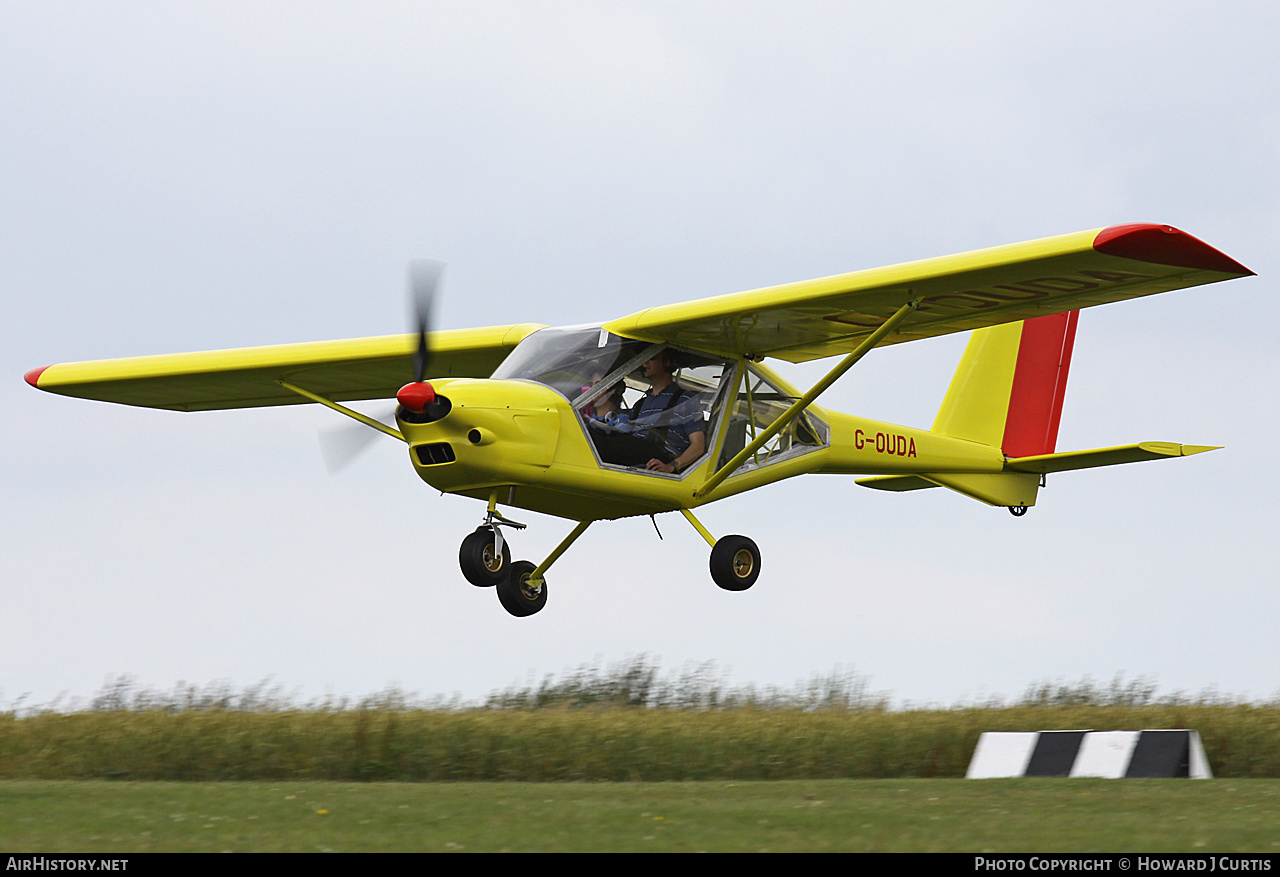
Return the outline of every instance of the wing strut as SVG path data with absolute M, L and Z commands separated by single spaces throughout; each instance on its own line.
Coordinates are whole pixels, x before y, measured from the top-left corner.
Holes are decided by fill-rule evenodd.
M 858 347 L 796 401 L 768 427 L 760 433 L 727 463 L 722 466 L 694 493 L 694 497 L 703 497 L 710 493 L 760 448 L 794 420 L 819 396 L 873 348 L 919 305 L 919 299 L 913 299 L 901 307 L 860 343 Z
M 354 419 L 385 434 L 404 442 L 408 441 L 400 431 L 347 407 L 297 386 L 283 380 L 277 380 L 279 384 L 286 389 L 312 401 L 319 403 Z

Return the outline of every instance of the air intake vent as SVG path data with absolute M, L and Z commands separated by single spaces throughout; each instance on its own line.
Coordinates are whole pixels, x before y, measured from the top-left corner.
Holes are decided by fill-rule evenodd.
M 442 464 L 454 462 L 456 458 L 452 447 L 447 443 L 431 443 L 414 446 L 414 450 L 420 463 L 425 466 Z

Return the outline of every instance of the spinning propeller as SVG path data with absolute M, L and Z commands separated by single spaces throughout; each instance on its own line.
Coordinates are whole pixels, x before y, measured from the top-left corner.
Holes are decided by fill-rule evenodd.
M 415 380 L 401 388 L 397 394 L 397 400 L 404 409 L 415 414 L 422 414 L 435 398 L 435 392 L 431 385 L 425 381 L 426 371 L 430 358 L 428 338 L 432 305 L 444 267 L 443 263 L 431 260 L 416 260 L 410 263 L 409 279 L 411 305 L 418 338 L 418 345 L 415 357 Z
M 433 304 L 445 264 L 434 260 L 413 260 L 409 267 L 409 293 L 410 315 L 417 337 L 417 347 L 414 357 L 414 380 L 404 385 L 396 394 L 397 401 L 404 410 L 415 415 L 422 415 L 436 399 L 434 388 L 425 379 L 430 361 L 429 336 Z M 379 433 L 375 430 L 361 424 L 320 431 L 321 452 L 330 473 L 335 473 L 346 466 L 367 448 Z M 375 417 L 380 421 L 394 423 L 394 411 L 384 411 Z

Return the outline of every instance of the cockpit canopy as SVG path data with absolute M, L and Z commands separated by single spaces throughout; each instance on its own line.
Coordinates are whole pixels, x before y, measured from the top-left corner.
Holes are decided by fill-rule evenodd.
M 498 379 L 520 379 L 536 381 L 551 387 L 572 401 L 599 381 L 653 345 L 646 342 L 627 339 L 607 332 L 597 325 L 563 327 L 542 329 L 526 337 L 507 357 L 491 377 Z
M 718 429 L 729 414 L 719 464 L 726 462 L 759 430 L 765 428 L 793 399 L 746 366 L 743 378 L 735 361 L 661 344 L 623 338 L 594 325 L 542 329 L 525 338 L 494 373 L 492 378 L 536 381 L 555 390 L 570 401 L 590 439 L 595 454 L 602 466 L 644 470 L 656 461 L 664 465 L 657 471 L 686 471 L 717 446 Z M 826 427 L 806 413 L 776 438 L 771 446 L 743 466 L 763 465 L 826 445 Z

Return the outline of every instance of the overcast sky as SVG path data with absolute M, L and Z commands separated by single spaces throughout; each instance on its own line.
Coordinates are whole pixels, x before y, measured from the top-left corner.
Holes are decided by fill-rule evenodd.
M 1264 699 L 1280 693 L 1276 406 L 1280 199 L 1280 6 L 1269 2 L 874 3 L 644 2 L 77 3 L 0 1 L 0 401 L 3 405 L 0 542 L 0 704 L 90 695 L 119 673 L 153 686 L 271 680 L 306 697 L 385 689 L 469 697 L 585 663 L 648 654 L 670 670 L 710 660 L 736 684 L 784 685 L 837 667 L 854 668 L 900 703 L 947 703 L 1021 693 L 1031 681 L 1149 677 L 1165 692 L 1207 689 Z M 457 572 L 457 544 L 483 517 L 480 502 L 439 495 L 415 477 L 402 446 L 388 439 L 334 478 L 322 466 L 315 433 L 346 421 L 316 406 L 181 415 L 70 399 L 31 390 L 22 373 L 53 362 L 405 332 L 404 265 L 417 256 L 448 262 L 441 328 L 529 321 L 556 324 L 602 321 L 661 304 L 1137 220 L 1175 224 L 1246 264 L 1260 276 L 1092 309 L 1082 313 L 1058 450 L 1157 440 L 1226 446 L 1195 458 L 1055 475 L 1024 519 L 942 490 L 895 495 L 858 488 L 852 478 L 805 476 L 708 507 L 701 518 L 715 534 L 746 533 L 761 545 L 763 574 L 751 592 L 723 593 L 708 578 L 706 544 L 679 516 L 633 519 L 595 525 L 550 572 L 547 609 L 517 620 Z M 966 339 L 958 335 L 874 352 L 822 398 L 829 408 L 928 427 Z M 529 513 L 514 554 L 539 561 L 572 524 Z M 784 371 L 802 384 L 822 374 L 813 365 Z

